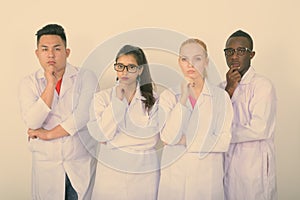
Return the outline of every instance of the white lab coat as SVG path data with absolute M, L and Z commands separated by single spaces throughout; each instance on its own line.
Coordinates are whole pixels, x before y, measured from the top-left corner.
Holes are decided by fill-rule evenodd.
M 104 142 L 107 144 L 101 144 L 98 157 L 98 161 L 95 183 L 93 191 L 92 199 L 106 199 L 115 200 L 123 199 L 134 200 L 147 199 L 152 200 L 156 200 L 159 176 L 159 166 L 155 146 L 159 138 L 157 110 L 158 108 L 157 103 L 153 106 L 149 114 L 145 110 L 142 101 L 142 97 L 138 86 L 134 97 L 129 105 L 125 98 L 123 101 L 116 97 L 116 87 L 101 91 L 95 95 L 93 103 L 90 110 L 91 115 L 91 119 L 88 125 L 89 130 L 93 137 L 100 142 Z
M 43 199 L 43 200 L 64 199 L 65 191 L 65 174 L 67 174 L 72 184 L 78 195 L 78 199 L 90 199 L 92 183 L 95 172 L 96 164 L 95 160 L 87 150 L 86 145 L 91 151 L 95 147 L 95 143 L 90 136 L 87 129 L 86 124 L 88 122 L 89 116 L 87 112 L 97 83 L 97 79 L 93 73 L 85 70 L 81 70 L 69 64 L 67 64 L 63 78 L 59 97 L 56 92 L 50 109 L 40 97 L 46 86 L 46 80 L 42 69 L 24 78 L 20 85 L 19 98 L 20 99 L 21 113 L 27 127 L 33 129 L 43 128 L 48 130 L 60 125 L 71 135 L 48 141 L 37 139 L 31 139 L 29 142 L 29 147 L 32 153 L 32 199 L 38 200 Z
M 223 152 L 227 152 L 231 137 L 230 128 L 233 116 L 233 111 L 229 97 L 224 90 L 211 85 L 206 80 L 203 89 L 193 109 L 190 102 L 187 102 L 187 106 L 183 106 L 179 101 L 181 95 L 180 86 L 174 89 L 164 91 L 160 96 L 160 119 L 164 124 L 161 134 L 161 140 L 168 144 L 164 147 L 161 164 L 161 176 L 159 188 L 158 199 L 162 200 L 166 200 L 170 199 L 175 200 L 210 199 L 220 200 L 224 198 L 223 181 Z M 187 145 L 177 145 L 182 135 L 186 135 Z
M 225 177 L 224 181 L 227 200 L 238 200 L 242 199 L 253 200 L 272 200 L 277 199 L 275 163 L 274 133 L 275 131 L 276 104 L 276 97 L 275 90 L 271 82 L 267 79 L 255 73 L 254 69 L 251 66 L 240 82 L 231 99 L 234 111 L 234 117 L 232 125 L 232 139 L 229 151 L 225 155 Z

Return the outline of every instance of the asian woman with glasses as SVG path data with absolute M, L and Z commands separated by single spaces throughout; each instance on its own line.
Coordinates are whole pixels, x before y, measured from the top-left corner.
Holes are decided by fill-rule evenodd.
M 154 91 L 154 86 L 145 54 L 141 48 L 129 45 L 125 45 L 119 51 L 116 57 L 114 67 L 117 77 L 117 84 L 112 88 L 101 91 L 95 95 L 90 111 L 91 120 L 88 124 L 89 130 L 93 137 L 99 141 L 100 145 L 98 157 L 98 163 L 92 199 L 127 199 L 134 200 L 147 199 L 152 200 L 156 199 L 159 177 L 159 167 L 157 155 L 155 149 L 156 144 L 159 138 L 158 123 L 158 107 L 156 102 L 157 96 Z

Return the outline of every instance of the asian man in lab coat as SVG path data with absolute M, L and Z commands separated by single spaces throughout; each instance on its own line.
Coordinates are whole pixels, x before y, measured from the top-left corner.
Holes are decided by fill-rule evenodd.
M 67 41 L 65 32 L 62 26 L 55 24 L 49 24 L 37 31 L 37 48 L 35 52 L 42 68 L 25 77 L 20 84 L 19 97 L 22 117 L 28 129 L 28 137 L 29 147 L 32 153 L 32 199 L 54 200 L 71 199 L 90 199 L 96 164 L 95 160 L 85 146 L 88 144 L 82 141 L 90 141 L 89 145 L 94 142 L 89 139 L 89 135 L 86 124 L 89 119 L 88 110 L 95 88 L 97 84 L 97 79 L 93 73 L 73 66 L 66 61 L 71 51 L 67 47 Z

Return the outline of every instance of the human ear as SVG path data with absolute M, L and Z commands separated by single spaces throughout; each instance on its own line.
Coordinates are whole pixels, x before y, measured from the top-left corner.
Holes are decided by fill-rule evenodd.
M 71 51 L 68 47 L 66 50 L 66 56 L 68 57 L 70 55 L 70 51 Z
M 250 54 L 250 59 L 251 59 L 255 56 L 255 52 L 253 50 Z
M 141 75 L 143 71 L 143 70 L 144 69 L 142 65 L 141 68 L 139 70 L 139 75 Z
M 38 49 L 37 50 L 36 48 L 35 53 L 38 58 Z

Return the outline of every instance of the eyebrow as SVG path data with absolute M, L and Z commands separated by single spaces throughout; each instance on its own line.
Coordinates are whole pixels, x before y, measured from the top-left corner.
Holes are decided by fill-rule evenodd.
M 206 56 L 202 54 L 195 54 L 197 55 L 193 55 L 193 57 L 198 56 Z M 190 57 L 185 55 L 184 55 L 180 54 L 179 57 Z
M 57 44 L 52 47 L 58 47 L 63 46 L 61 44 Z M 42 44 L 41 47 L 49 47 L 49 46 Z
M 196 56 L 205 56 L 202 54 L 195 54 L 197 55 L 193 55 Z

